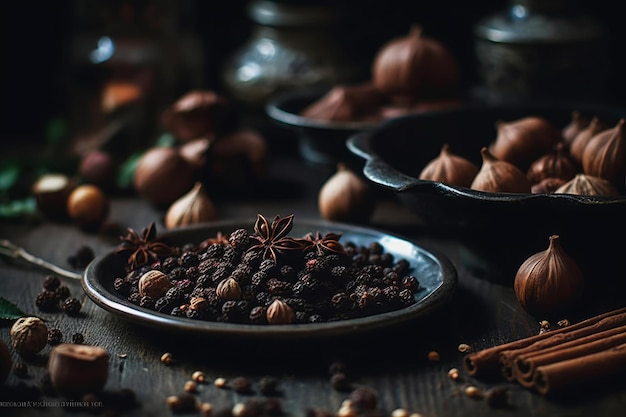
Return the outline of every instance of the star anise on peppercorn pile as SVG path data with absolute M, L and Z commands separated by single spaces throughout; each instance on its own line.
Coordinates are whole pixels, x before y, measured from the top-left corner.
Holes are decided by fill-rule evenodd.
M 346 254 L 344 247 L 339 241 L 341 234 L 333 233 L 327 233 L 323 236 L 319 231 L 314 234 L 309 232 L 303 239 L 305 245 L 303 249 L 305 251 L 316 251 L 319 256 L 325 255 L 323 254 L 334 253 L 344 255 Z
M 124 255 L 129 254 L 128 263 L 132 269 L 160 259 L 176 254 L 176 249 L 160 241 L 156 240 L 156 227 L 153 221 L 147 228 L 143 229 L 140 236 L 133 228 L 128 228 L 126 235 L 120 237 L 122 243 L 115 253 Z
M 287 236 L 293 226 L 294 214 L 283 217 L 277 215 L 271 223 L 262 215 L 258 213 L 254 228 L 254 233 L 249 238 L 257 242 L 251 246 L 248 250 L 253 251 L 261 251 L 263 259 L 270 259 L 277 261 L 278 255 L 284 253 L 292 251 L 302 251 L 306 244 L 304 239 L 297 239 Z

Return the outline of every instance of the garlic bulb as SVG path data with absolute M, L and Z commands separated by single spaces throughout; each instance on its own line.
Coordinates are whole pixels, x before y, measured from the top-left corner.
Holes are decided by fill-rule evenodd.
M 359 177 L 344 164 L 339 163 L 336 171 L 322 186 L 318 195 L 318 205 L 321 216 L 327 220 L 360 222 L 367 221 L 374 209 L 374 205 L 369 184 Z
M 440 41 L 422 35 L 422 28 L 418 25 L 413 25 L 408 35 L 394 39 L 383 45 L 374 59 L 372 71 L 372 78 L 375 86 L 385 94 L 404 97 L 407 101 L 411 101 L 417 97 L 442 95 L 456 88 L 459 82 L 460 74 L 458 63 L 450 51 Z
M 452 153 L 448 144 L 444 144 L 441 149 L 440 154 L 426 165 L 421 172 L 419 176 L 420 179 L 441 182 L 449 185 L 453 185 L 465 187 L 469 187 L 479 170 L 478 166 L 472 162 L 462 157 Z
M 561 314 L 578 301 L 582 293 L 584 283 L 582 271 L 574 259 L 569 256 L 562 247 L 559 235 L 551 235 L 549 239 L 549 247 L 545 250 L 536 253 L 527 258 L 521 265 L 516 274 L 514 282 L 514 292 L 519 303 L 527 312 L 537 317 L 546 315 L 552 317 L 556 314 Z
M 206 222 L 217 219 L 218 213 L 216 208 L 206 192 L 204 187 L 201 182 L 196 182 L 192 189 L 173 203 L 166 212 L 165 219 L 165 227 L 169 229 L 177 227 Z
M 574 178 L 561 186 L 553 193 L 558 194 L 569 194 L 589 196 L 617 196 L 620 194 L 618 189 L 609 181 L 601 178 L 583 174 L 577 174 Z
M 625 119 L 621 118 L 614 127 L 606 130 L 592 137 L 589 141 L 583 152 L 582 157 L 583 172 L 588 175 L 599 177 L 610 181 L 616 183 L 623 180 L 626 173 L 626 131 L 624 127 Z
M 489 151 L 498 159 L 512 163 L 521 169 L 526 170 L 532 162 L 542 155 L 551 150 L 562 139 L 559 130 L 547 120 L 541 117 L 535 116 L 529 116 L 508 122 L 500 121 L 496 123 L 497 136 Z
M 521 170 L 511 163 L 495 158 L 485 146 L 481 150 L 481 154 L 483 161 L 482 166 L 473 181 L 470 188 L 481 191 L 500 193 L 530 193 L 531 189 L 531 185 L 526 176 Z

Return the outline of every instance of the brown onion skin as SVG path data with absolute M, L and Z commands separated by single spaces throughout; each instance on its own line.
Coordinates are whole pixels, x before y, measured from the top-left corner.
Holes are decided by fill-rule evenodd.
M 570 194 L 588 196 L 619 196 L 620 194 L 618 189 L 609 180 L 580 173 L 575 176 L 575 177 L 558 188 L 554 193 L 557 194 Z
M 531 186 L 524 172 L 512 164 L 506 161 L 499 160 L 492 155 L 485 146 L 481 150 L 483 162 L 479 172 L 474 179 L 470 188 L 479 191 L 498 193 L 531 193 Z
M 587 127 L 582 130 L 575 136 L 570 145 L 570 154 L 574 161 L 581 163 L 582 161 L 584 150 L 591 139 L 593 137 L 599 133 L 607 129 L 607 126 L 597 117 L 593 117 Z
M 571 158 L 564 142 L 560 142 L 556 145 L 554 150 L 540 157 L 534 161 L 528 169 L 527 176 L 532 185 L 540 182 L 546 178 L 560 178 L 567 181 L 573 178 L 579 171 L 577 164 Z
M 144 154 L 140 159 L 133 175 L 133 184 L 138 193 L 149 202 L 158 207 L 165 207 L 172 203 L 192 188 L 194 181 L 194 174 L 192 166 L 180 154 L 178 149 L 170 147 L 156 147 L 148 150 Z
M 532 162 L 542 155 L 550 151 L 561 139 L 560 131 L 551 123 L 542 117 L 534 116 L 529 116 L 508 122 L 500 121 L 496 122 L 497 135 L 495 140 L 489 149 L 493 156 L 500 160 L 506 161 L 515 165 L 522 170 L 526 171 Z
M 458 64 L 450 50 L 437 40 L 423 35 L 420 25 L 413 25 L 408 35 L 393 39 L 381 47 L 374 59 L 372 70 L 372 79 L 376 87 L 385 94 L 404 97 L 408 102 L 420 97 L 434 97 L 447 94 L 457 88 L 460 78 L 460 72 Z
M 549 247 L 528 257 L 519 267 L 514 280 L 514 292 L 519 303 L 527 312 L 536 317 L 547 317 L 552 318 L 554 314 L 564 313 L 569 308 L 575 305 L 582 295 L 584 284 L 583 272 L 574 260 L 565 252 L 560 243 L 560 238 L 557 234 L 549 237 Z
M 571 115 L 571 119 L 569 123 L 562 129 L 562 138 L 566 145 L 570 146 L 576 136 L 589 125 L 590 121 L 585 117 L 578 111 L 574 110 Z
M 424 167 L 419 176 L 420 179 L 441 182 L 445 184 L 464 187 L 470 187 L 475 177 L 479 171 L 479 167 L 472 162 L 460 156 L 453 154 L 450 150 L 449 145 L 444 144 L 441 149 L 439 156 L 430 162 Z
M 557 178 L 547 177 L 536 183 L 531 186 L 531 193 L 536 194 L 552 194 L 559 188 L 564 185 L 567 181 L 561 178 Z
M 620 119 L 614 127 L 597 134 L 590 139 L 583 152 L 582 159 L 583 172 L 588 175 L 603 178 L 616 184 L 618 183 L 623 184 L 626 173 L 626 140 L 625 119 Z

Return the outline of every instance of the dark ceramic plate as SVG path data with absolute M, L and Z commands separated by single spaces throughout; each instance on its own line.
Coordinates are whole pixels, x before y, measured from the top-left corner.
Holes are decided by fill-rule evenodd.
M 416 303 L 401 310 L 361 318 L 318 324 L 258 325 L 233 324 L 189 319 L 170 316 L 136 306 L 119 295 L 113 287 L 113 279 L 124 274 L 125 259 L 112 251 L 97 258 L 86 268 L 83 279 L 83 287 L 88 296 L 100 307 L 130 322 L 163 330 L 210 336 L 248 338 L 290 339 L 350 335 L 403 324 L 424 316 L 440 308 L 450 300 L 457 286 L 457 273 L 450 261 L 443 255 L 426 250 L 404 239 L 371 229 L 321 221 L 296 221 L 290 235 L 297 236 L 316 231 L 342 233 L 341 242 L 351 241 L 358 245 L 364 245 L 377 241 L 396 259 L 404 258 L 410 262 L 412 272 L 418 279 L 423 289 L 415 294 Z M 227 234 L 238 228 L 249 228 L 254 222 L 216 222 L 211 225 L 183 228 L 169 232 L 161 237 L 174 244 L 197 243 L 220 232 Z
M 266 112 L 272 120 L 294 131 L 297 136 L 300 154 L 304 159 L 315 163 L 332 164 L 354 157 L 346 148 L 346 139 L 354 133 L 372 128 L 377 123 L 359 122 L 338 122 L 317 120 L 301 116 L 300 112 L 328 92 L 330 90 L 317 88 L 286 92 L 278 95 L 270 100 L 266 107 Z
M 611 127 L 622 117 L 626 117 L 626 110 L 569 103 L 557 105 L 501 106 L 476 106 L 405 116 L 385 122 L 371 130 L 353 135 L 347 141 L 348 149 L 365 160 L 363 174 L 373 183 L 391 191 L 429 225 L 439 230 L 446 230 L 471 240 L 472 245 L 485 249 L 484 253 L 494 258 L 506 258 L 518 265 L 527 255 L 547 248 L 549 234 L 560 234 L 564 246 L 578 256 L 577 261 L 589 263 L 589 269 L 600 271 L 599 267 L 621 258 L 616 249 L 622 246 L 611 243 L 617 238 L 623 239 L 626 228 L 626 192 L 622 191 L 624 197 L 590 197 L 571 195 L 521 194 L 490 193 L 418 179 L 421 169 L 432 159 L 438 155 L 442 145 L 447 142 L 453 152 L 471 159 L 480 166 L 479 148 L 487 145 L 496 138 L 495 121 L 500 120 L 510 121 L 522 117 L 535 115 L 544 117 L 559 127 L 564 127 L 571 119 L 573 110 L 577 110 L 586 117 L 597 116 Z M 603 262 L 597 262 L 598 256 L 602 256 Z

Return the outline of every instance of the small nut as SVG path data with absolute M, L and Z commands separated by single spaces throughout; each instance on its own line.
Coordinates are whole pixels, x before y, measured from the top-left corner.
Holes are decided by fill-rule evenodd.
M 427 356 L 430 361 L 439 361 L 440 359 L 440 354 L 436 351 L 430 351 Z
M 110 201 L 106 195 L 100 187 L 90 184 L 83 184 L 74 188 L 68 198 L 67 207 L 69 217 L 81 227 L 88 230 L 96 230 L 106 219 L 109 214 L 110 208 Z
M 480 389 L 478 387 L 469 385 L 465 389 L 465 393 L 467 397 L 476 399 L 481 398 L 482 398 L 482 393 Z
M 48 363 L 48 370 L 51 382 L 56 391 L 62 394 L 70 396 L 75 396 L 79 394 L 92 393 L 97 393 L 103 389 L 108 379 L 108 367 L 109 353 L 103 348 L 94 346 L 71 344 L 64 343 L 56 346 L 51 351 Z
M 216 292 L 217 296 L 224 300 L 239 300 L 241 297 L 241 289 L 239 284 L 234 278 L 230 277 L 223 280 L 217 285 Z
M 209 308 L 209 304 L 207 300 L 203 297 L 193 297 L 190 301 L 189 305 L 189 309 L 194 310 L 201 311 L 205 311 Z
M 14 348 L 19 355 L 23 357 L 32 356 L 40 352 L 46 346 L 48 338 L 48 329 L 45 323 L 39 317 L 21 317 L 13 325 L 10 331 L 10 335 L 12 342 Z
M 295 322 L 295 312 L 288 304 L 283 301 L 276 299 L 268 307 L 266 313 L 266 317 L 269 324 L 289 324 Z
M 227 381 L 225 378 L 219 377 L 214 380 L 214 386 L 221 388 L 225 387 L 227 383 Z
M 156 300 L 163 296 L 173 285 L 165 273 L 157 270 L 150 270 L 142 275 L 138 283 L 139 292 L 141 296 L 148 296 L 154 300 Z
M 398 409 L 394 409 L 391 414 L 391 417 L 409 417 L 409 413 L 406 409 L 400 408 L 396 408 Z
M 460 373 L 458 369 L 456 368 L 451 368 L 448 372 L 448 376 L 453 380 L 458 380 L 460 377 Z
M 471 347 L 467 344 L 466 343 L 462 343 L 458 345 L 458 351 L 462 353 L 467 353 L 471 351 Z
M 203 402 L 198 406 L 201 415 L 209 417 L 210 416 L 212 416 L 213 412 L 213 407 L 212 403 L 208 402 Z

